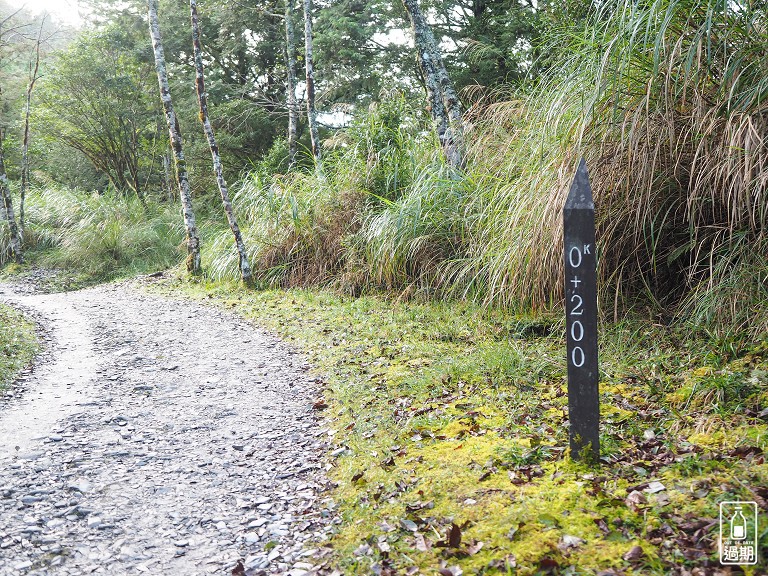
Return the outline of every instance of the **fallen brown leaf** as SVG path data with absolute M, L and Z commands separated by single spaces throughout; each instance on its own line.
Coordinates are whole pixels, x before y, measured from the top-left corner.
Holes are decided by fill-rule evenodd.
M 453 548 L 457 548 L 461 545 L 462 534 L 461 529 L 456 524 L 452 524 L 449 532 L 447 538 L 448 542 L 448 546 Z
M 623 555 L 623 559 L 628 562 L 635 563 L 642 558 L 645 554 L 642 548 L 636 545 L 637 546 L 632 547 L 628 552 Z
M 467 548 L 467 552 L 470 556 L 474 556 L 476 554 L 484 547 L 484 543 L 482 541 L 478 541 L 471 545 Z
M 558 569 L 560 565 L 556 560 L 549 558 L 544 558 L 539 563 L 539 568 L 549 573 L 554 573 Z

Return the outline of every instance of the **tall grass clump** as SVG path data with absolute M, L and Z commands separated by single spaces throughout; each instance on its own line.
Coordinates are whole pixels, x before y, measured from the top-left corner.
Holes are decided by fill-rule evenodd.
M 472 189 L 468 180 L 457 178 L 454 170 L 443 163 L 438 149 L 426 146 L 432 157 L 422 158 L 406 193 L 394 200 L 384 200 L 376 210 L 369 210 L 364 216 L 364 224 L 356 238 L 371 278 L 375 285 L 386 289 L 412 287 L 416 290 L 435 294 L 452 289 L 443 272 L 449 264 L 464 253 L 466 239 L 465 233 L 469 224 L 461 209 Z
M 327 151 L 321 167 L 282 174 L 271 174 L 257 169 L 247 177 L 233 200 L 244 226 L 244 236 L 261 281 L 269 285 L 294 286 L 330 284 L 355 294 L 365 287 L 405 287 L 427 266 L 432 272 L 446 255 L 436 242 L 430 246 L 430 239 L 442 235 L 434 229 L 448 212 L 434 208 L 434 199 L 442 194 L 433 187 L 443 182 L 442 191 L 462 187 L 440 173 L 439 151 L 430 135 L 421 131 L 421 121 L 402 96 L 396 95 L 373 107 L 348 129 L 337 134 L 325 144 Z M 207 257 L 211 260 L 210 271 L 214 277 L 231 276 L 236 269 L 236 257 L 223 232 L 214 239 Z
M 289 172 L 285 174 L 269 174 L 262 171 L 254 171 L 245 178 L 232 200 L 243 228 L 243 238 L 254 267 L 256 280 L 270 286 L 300 286 L 326 283 L 337 276 L 345 266 L 346 250 L 345 241 L 356 228 L 360 197 L 358 175 L 343 156 L 331 151 L 326 156 L 324 169 Z M 230 277 L 237 268 L 237 257 L 223 229 L 214 236 L 208 248 L 204 247 L 204 260 L 209 263 L 209 274 L 215 278 Z
M 120 275 L 128 275 L 171 267 L 180 261 L 179 247 L 183 241 L 183 235 L 176 207 L 150 202 L 145 206 L 133 196 L 90 194 L 75 190 L 49 187 L 45 189 L 33 190 L 28 197 L 27 224 L 24 233 L 24 249 L 33 263 L 46 267 L 70 269 L 94 280 L 110 279 Z M 1 250 L 7 241 L 4 236 L 0 241 Z
M 345 253 L 344 240 L 356 225 L 358 199 L 354 194 L 355 187 L 346 185 L 347 172 L 334 172 L 330 175 L 314 171 L 271 176 L 255 172 L 251 173 L 243 182 L 233 201 L 243 228 L 243 238 L 254 266 L 257 281 L 270 286 L 298 286 L 326 283 L 336 276 L 344 265 Z M 215 278 L 230 277 L 237 268 L 237 256 L 226 233 L 223 229 L 213 239 L 208 249 L 204 248 L 204 260 L 210 260 L 209 273 Z
M 640 294 L 668 308 L 685 301 L 679 311 L 691 316 L 761 330 L 766 318 L 750 318 L 740 310 L 766 309 L 763 271 L 768 263 L 766 232 L 768 168 L 768 37 L 765 12 L 759 5 L 718 0 L 658 0 L 651 2 L 617 0 L 600 4 L 581 23 L 550 30 L 545 48 L 547 72 L 526 98 L 488 102 L 477 106 L 470 115 L 475 125 L 471 168 L 482 183 L 469 211 L 477 216 L 466 260 L 451 272 L 462 283 L 479 280 L 488 287 L 485 300 L 505 304 L 522 302 L 542 307 L 561 297 L 561 209 L 579 157 L 586 157 L 595 194 L 604 302 Z M 738 277 L 748 284 L 734 286 L 733 265 L 747 266 Z

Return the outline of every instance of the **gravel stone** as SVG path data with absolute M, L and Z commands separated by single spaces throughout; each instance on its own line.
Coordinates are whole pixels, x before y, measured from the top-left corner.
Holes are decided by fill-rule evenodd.
M 330 438 L 311 405 L 321 392 L 304 359 L 287 344 L 230 313 L 198 303 L 146 295 L 136 286 L 149 279 L 60 294 L 36 294 L 33 286 L 0 284 L 0 300 L 28 312 L 38 323 L 45 347 L 33 367 L 0 400 L 0 576 L 23 574 L 59 576 L 161 574 L 229 574 L 241 562 L 248 574 L 326 574 L 324 542 L 339 518 L 327 492 L 330 485 L 324 473 Z

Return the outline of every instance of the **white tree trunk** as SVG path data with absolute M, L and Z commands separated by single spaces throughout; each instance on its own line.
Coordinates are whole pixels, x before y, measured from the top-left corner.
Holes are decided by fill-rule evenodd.
M 315 102 L 315 86 L 313 56 L 313 36 L 312 25 L 313 13 L 312 0 L 303 0 L 305 28 L 305 59 L 307 108 L 308 122 L 311 140 L 312 152 L 316 161 L 319 161 L 321 157 L 321 144 L 319 138 L 319 134 Z
M 297 148 L 298 126 L 298 121 L 299 111 L 296 96 L 296 55 L 294 21 L 294 0 L 285 0 L 285 23 L 286 43 L 287 93 L 288 127 L 287 135 L 289 152 L 289 168 L 294 167 Z
M 157 12 L 157 0 L 148 0 L 148 11 L 150 32 L 153 48 L 161 98 L 169 131 L 170 140 L 174 156 L 177 182 L 179 187 L 182 210 L 186 231 L 186 238 L 188 255 L 186 261 L 187 270 L 193 274 L 197 274 L 201 271 L 200 246 L 192 204 L 192 197 L 182 145 L 181 132 L 178 120 L 173 107 L 169 86 Z
M 196 88 L 200 110 L 200 116 L 212 156 L 214 170 L 224 209 L 229 225 L 234 237 L 236 246 L 239 256 L 239 267 L 242 281 L 249 284 L 252 280 L 252 275 L 241 233 L 235 217 L 229 196 L 226 182 L 224 178 L 221 160 L 215 136 L 210 122 L 205 87 L 198 15 L 197 11 L 196 0 L 190 0 L 190 5 L 193 45 L 196 74 Z
M 460 101 L 443 62 L 440 49 L 431 29 L 420 8 L 417 0 L 402 0 L 411 22 L 415 46 L 418 56 L 418 63 L 424 79 L 430 111 L 436 126 L 438 136 L 447 161 L 452 166 L 458 168 L 463 167 L 463 151 L 462 114 Z

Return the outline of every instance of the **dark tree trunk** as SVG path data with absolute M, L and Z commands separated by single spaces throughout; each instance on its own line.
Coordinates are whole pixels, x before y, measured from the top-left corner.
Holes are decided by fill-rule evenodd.
M 21 183 L 20 192 L 19 219 L 19 233 L 23 236 L 25 221 L 25 206 L 26 194 L 29 187 L 30 177 L 30 165 L 28 152 L 29 148 L 30 132 L 31 95 L 38 77 L 40 58 L 40 51 L 43 26 L 45 19 L 44 14 L 41 24 L 37 40 L 35 46 L 35 61 L 34 66 L 30 65 L 31 69 L 30 78 L 26 93 L 25 104 L 25 120 L 22 147 Z
M 205 87 L 199 25 L 196 0 L 190 0 L 190 5 L 194 58 L 196 71 L 196 88 L 200 110 L 200 116 L 212 156 L 214 170 L 224 209 L 229 225 L 234 237 L 236 246 L 239 256 L 239 267 L 242 281 L 247 284 L 252 282 L 252 275 L 241 233 L 235 217 L 229 196 L 226 182 L 224 178 L 221 160 L 215 136 L 210 122 Z
M 200 245 L 192 204 L 192 198 L 183 150 L 180 126 L 172 103 L 157 12 L 157 0 L 148 0 L 148 9 L 150 33 L 153 47 L 161 98 L 169 131 L 169 135 L 174 156 L 177 180 L 179 188 L 186 233 L 186 239 L 188 255 L 186 261 L 187 270 L 194 275 L 201 272 Z

